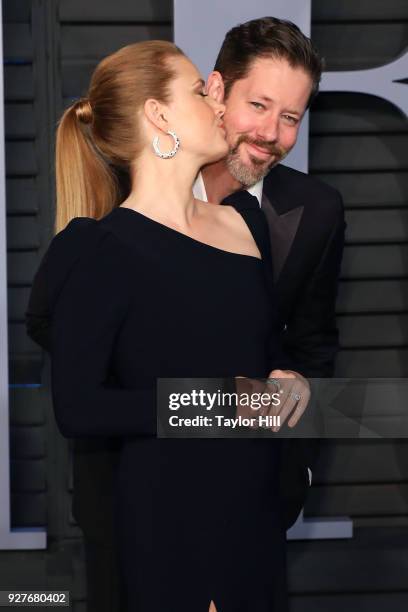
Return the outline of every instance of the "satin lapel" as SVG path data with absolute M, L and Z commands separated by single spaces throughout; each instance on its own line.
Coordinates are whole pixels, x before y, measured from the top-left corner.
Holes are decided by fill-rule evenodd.
M 281 214 L 279 214 L 265 193 L 262 194 L 262 209 L 266 217 L 269 229 L 274 272 L 274 278 L 275 282 L 279 279 L 293 245 L 302 218 L 304 207 L 299 206 Z

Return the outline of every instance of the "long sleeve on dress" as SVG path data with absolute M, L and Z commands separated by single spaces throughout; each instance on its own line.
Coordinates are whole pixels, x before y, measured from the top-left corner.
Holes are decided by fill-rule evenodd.
M 49 351 L 50 347 L 50 324 L 51 314 L 49 310 L 49 305 L 47 297 L 46 274 L 48 256 L 48 251 L 42 260 L 40 265 L 34 278 L 25 315 L 26 331 L 29 337 L 42 348 Z
M 151 435 L 156 433 L 156 388 L 136 389 L 109 388 L 107 384 L 115 341 L 129 310 L 132 306 L 135 272 L 128 250 L 111 231 L 105 230 L 97 224 L 92 229 L 97 238 L 91 250 L 76 263 L 59 295 L 54 307 L 51 336 L 52 395 L 57 422 L 62 434 L 68 437 L 99 436 Z M 53 266 L 58 266 L 58 261 L 53 260 Z
M 88 239 L 87 229 L 96 223 L 95 219 L 84 217 L 79 217 L 72 220 L 67 227 L 56 235 L 51 242 L 42 260 L 34 278 L 25 315 L 26 330 L 29 337 L 46 351 L 50 352 L 51 342 L 51 327 L 53 306 L 75 263 L 87 248 L 91 248 Z M 58 265 L 53 265 L 54 259 Z

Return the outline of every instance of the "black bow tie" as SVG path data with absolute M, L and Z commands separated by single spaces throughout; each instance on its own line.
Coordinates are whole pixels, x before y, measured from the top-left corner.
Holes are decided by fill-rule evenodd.
M 231 205 L 238 210 L 249 209 L 259 209 L 259 204 L 258 199 L 247 191 L 243 190 L 234 193 L 226 197 L 222 202 L 222 204 L 227 205 Z

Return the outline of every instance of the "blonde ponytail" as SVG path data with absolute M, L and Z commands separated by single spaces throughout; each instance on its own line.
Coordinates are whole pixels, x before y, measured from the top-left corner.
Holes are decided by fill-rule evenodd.
M 57 201 L 55 231 L 59 232 L 75 217 L 90 217 L 98 219 L 104 216 L 113 209 L 117 202 L 119 192 L 115 174 L 91 140 L 88 126 L 92 124 L 92 111 L 89 100 L 83 98 L 75 103 L 64 112 L 57 131 L 56 150 L 56 175 Z
M 79 100 L 66 110 L 57 129 L 56 152 L 57 206 L 56 215 L 56 232 L 62 230 L 74 217 L 85 216 L 100 219 L 119 204 L 120 192 L 113 167 L 128 170 L 145 145 L 138 123 L 138 113 L 147 99 L 153 98 L 166 103 L 169 98 L 169 83 L 175 76 L 175 69 L 168 60 L 184 54 L 175 44 L 165 41 L 147 41 L 126 46 L 101 61 L 94 71 L 87 96 Z

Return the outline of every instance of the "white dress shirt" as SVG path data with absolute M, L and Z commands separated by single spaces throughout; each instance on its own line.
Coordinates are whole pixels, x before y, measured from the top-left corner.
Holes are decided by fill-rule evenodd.
M 203 201 L 208 203 L 208 199 L 204 182 L 203 177 L 200 171 L 193 186 L 193 193 L 195 198 Z M 261 206 L 263 187 L 263 178 L 250 188 L 246 189 L 249 193 L 257 198 L 260 208 Z

